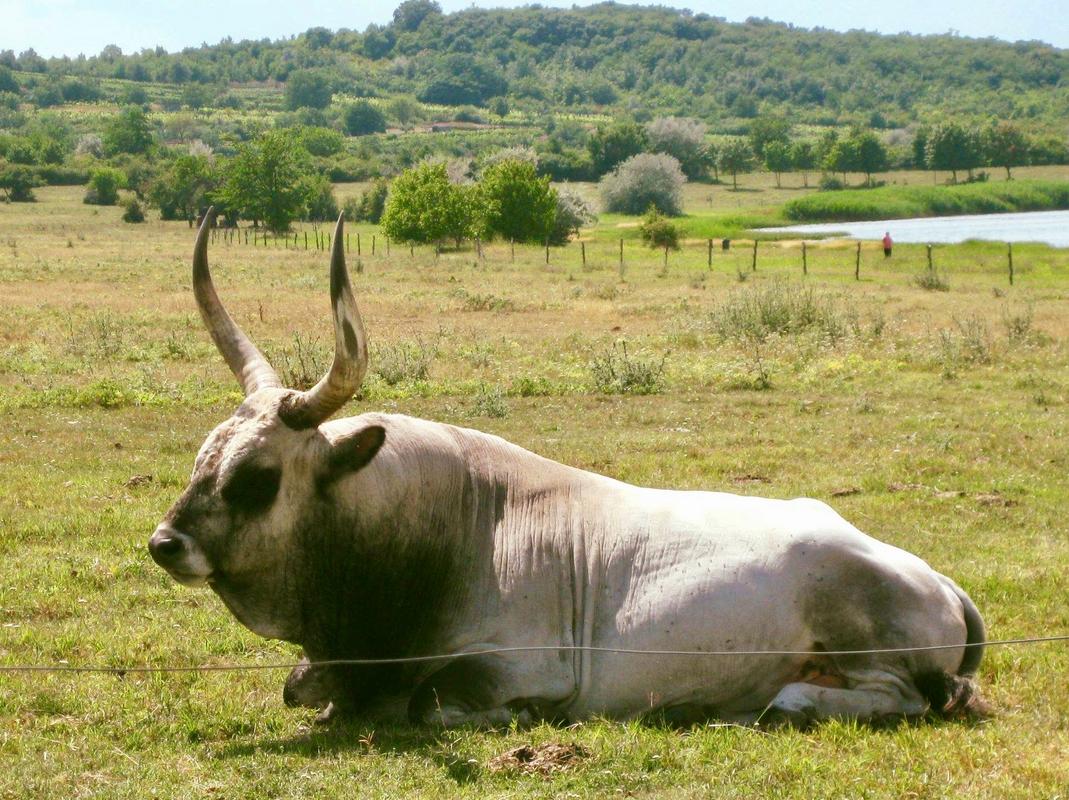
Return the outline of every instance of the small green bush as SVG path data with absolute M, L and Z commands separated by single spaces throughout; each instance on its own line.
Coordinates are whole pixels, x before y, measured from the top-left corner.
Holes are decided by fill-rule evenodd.
M 118 201 L 118 193 L 124 182 L 124 176 L 120 171 L 109 167 L 102 167 L 91 171 L 87 190 L 82 202 L 87 204 L 100 205 L 115 205 Z
M 143 223 L 145 220 L 145 215 L 143 207 L 136 197 L 129 197 L 122 204 L 124 209 L 122 220 L 128 223 Z

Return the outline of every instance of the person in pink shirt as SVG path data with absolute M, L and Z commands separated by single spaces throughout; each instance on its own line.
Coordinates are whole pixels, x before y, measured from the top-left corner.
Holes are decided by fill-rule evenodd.
M 889 233 L 890 232 L 885 232 L 882 242 L 885 257 L 891 257 L 892 251 L 893 241 Z

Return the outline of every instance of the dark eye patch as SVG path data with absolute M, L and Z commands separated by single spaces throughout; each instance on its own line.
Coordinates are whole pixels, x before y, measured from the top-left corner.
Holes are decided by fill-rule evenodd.
M 255 513 L 264 511 L 271 505 L 278 493 L 281 476 L 281 469 L 253 464 L 241 464 L 235 470 L 222 491 L 223 499 L 235 510 L 246 513 Z

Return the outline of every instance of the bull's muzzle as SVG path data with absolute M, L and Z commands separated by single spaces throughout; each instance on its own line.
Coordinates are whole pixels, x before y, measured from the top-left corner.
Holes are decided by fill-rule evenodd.
M 149 551 L 154 561 L 165 570 L 177 581 L 186 585 L 195 586 L 204 584 L 211 577 L 212 569 L 199 545 L 189 536 L 161 523 L 150 538 L 148 544 Z

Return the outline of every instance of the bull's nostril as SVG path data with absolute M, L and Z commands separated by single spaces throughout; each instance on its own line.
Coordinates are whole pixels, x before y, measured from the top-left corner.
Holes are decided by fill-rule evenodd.
M 167 559 L 172 558 L 180 553 L 183 549 L 184 545 L 181 539 L 177 537 L 165 536 L 153 536 L 150 541 L 150 550 L 153 556 L 157 559 Z
M 181 550 L 183 545 L 179 539 L 173 538 L 165 538 L 159 541 L 157 548 L 161 555 L 173 555 Z

